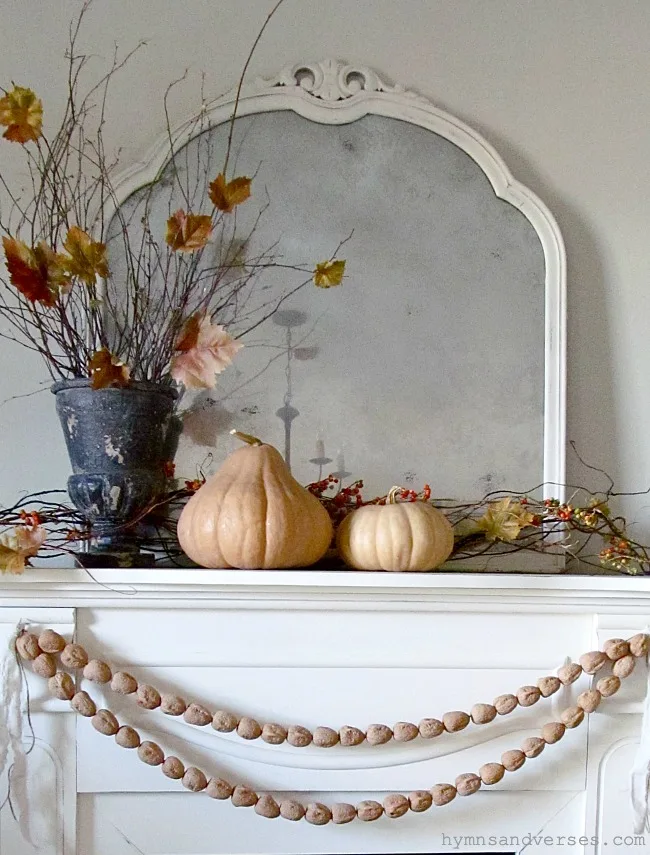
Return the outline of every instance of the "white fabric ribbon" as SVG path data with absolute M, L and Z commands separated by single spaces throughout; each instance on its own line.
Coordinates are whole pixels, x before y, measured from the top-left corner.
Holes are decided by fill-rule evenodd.
M 20 828 L 23 838 L 33 846 L 30 833 L 27 788 L 27 763 L 23 737 L 23 722 L 27 712 L 27 699 L 26 690 L 15 650 L 15 642 L 23 627 L 20 622 L 11 637 L 0 667 L 0 777 L 7 776 L 7 790 L 10 795 L 12 809 Z
M 650 801 L 650 671 L 646 657 L 645 662 L 647 677 L 647 685 L 642 719 L 640 740 L 631 773 L 631 796 L 635 834 L 641 834 L 650 830 L 650 819 L 649 815 Z M 650 628 L 646 625 L 645 632 L 649 632 Z

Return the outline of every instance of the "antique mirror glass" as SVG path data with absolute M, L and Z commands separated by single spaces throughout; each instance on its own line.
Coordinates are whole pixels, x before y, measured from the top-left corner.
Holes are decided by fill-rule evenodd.
M 368 498 L 399 484 L 419 489 L 428 481 L 435 496 L 474 499 L 493 489 L 528 490 L 541 483 L 563 481 L 564 391 L 564 256 L 560 233 L 545 206 L 512 177 L 494 150 L 474 132 L 415 94 L 384 85 L 374 73 L 331 61 L 288 68 L 272 80 L 259 80 L 244 93 L 234 127 L 231 174 L 254 175 L 252 200 L 237 210 L 237 232 L 241 241 L 238 264 L 269 250 L 281 264 L 307 267 L 337 254 L 347 260 L 346 277 L 341 287 L 325 290 L 308 283 L 291 295 L 297 277 L 280 267 L 254 282 L 220 316 L 233 333 L 252 328 L 273 309 L 277 311 L 242 338 L 245 346 L 212 392 L 185 396 L 187 418 L 176 470 L 191 477 L 210 454 L 212 468 L 232 450 L 231 427 L 257 435 L 282 450 L 301 484 L 338 471 L 346 481 L 363 478 Z M 142 186 L 160 169 L 185 171 L 199 199 L 223 165 L 233 99 L 227 98 L 210 112 L 208 128 L 198 135 L 189 130 L 179 135 L 175 164 L 164 166 L 157 152 L 121 189 L 123 214 L 137 225 Z M 154 196 L 151 221 L 162 233 L 166 219 L 184 200 L 172 198 L 164 183 Z

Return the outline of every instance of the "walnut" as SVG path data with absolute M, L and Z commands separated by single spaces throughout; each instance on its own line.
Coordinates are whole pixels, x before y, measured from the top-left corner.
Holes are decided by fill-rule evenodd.
M 214 713 L 212 720 L 212 727 L 219 732 L 231 732 L 235 730 L 240 720 L 233 714 L 229 712 L 221 710 L 219 710 Z
M 483 703 L 478 703 L 473 706 L 470 713 L 471 718 L 474 723 L 480 725 L 489 723 L 494 720 L 497 714 L 496 707 L 492 705 Z
M 319 826 L 324 825 L 330 822 L 332 818 L 331 810 L 325 805 L 317 802 L 308 804 L 306 808 L 305 819 L 311 824 Z
M 357 806 L 357 815 L 360 820 L 365 821 L 374 821 L 380 818 L 383 813 L 383 806 L 379 803 L 373 800 L 363 800 Z
M 481 778 L 473 773 L 465 773 L 458 776 L 455 781 L 456 790 L 459 796 L 467 796 L 475 793 L 481 788 Z
M 602 697 L 600 693 L 597 689 L 582 692 L 577 699 L 577 705 L 583 709 L 587 714 L 594 712 L 600 704 Z
M 312 734 L 308 729 L 298 725 L 288 727 L 287 742 L 295 747 L 306 747 L 311 743 L 313 738 Z
M 496 697 L 493 703 L 499 715 L 506 715 L 512 712 L 517 707 L 518 703 L 517 697 L 511 694 L 504 694 Z
M 141 741 L 138 733 L 132 727 L 126 726 L 121 726 L 115 735 L 115 742 L 121 747 L 128 749 L 134 749 L 139 747 Z
M 583 671 L 582 666 L 576 663 L 569 663 L 559 668 L 558 672 L 558 676 L 563 685 L 569 685 L 576 681 L 581 675 Z
M 66 672 L 58 672 L 52 677 L 48 679 L 48 689 L 51 694 L 60 700 L 71 700 L 75 694 L 75 685 L 70 675 Z
M 138 688 L 137 680 L 130 674 L 126 672 L 118 672 L 113 675 L 111 682 L 111 690 L 119 694 L 126 695 L 135 693 Z
M 161 694 L 161 704 L 160 709 L 164 714 L 172 716 L 179 716 L 184 714 L 187 708 L 185 700 L 180 696 L 172 694 Z
M 425 790 L 418 790 L 410 793 L 409 796 L 410 809 L 414 812 L 422 812 L 427 810 L 432 806 L 433 800 L 431 793 Z
M 605 653 L 598 651 L 594 651 L 584 654 L 580 658 L 580 663 L 585 673 L 589 674 L 593 674 L 605 665 L 609 660 Z
M 182 778 L 185 773 L 185 769 L 184 765 L 180 760 L 180 759 L 174 756 L 168 756 L 162 764 L 161 769 L 164 775 L 171 779 L 178 780 Z
M 421 738 L 427 739 L 434 738 L 442 734 L 445 730 L 443 722 L 434 718 L 426 718 L 421 720 L 418 726 Z
M 504 752 L 501 758 L 502 765 L 504 766 L 507 771 L 512 772 L 516 771 L 524 765 L 527 756 L 520 750 L 515 749 Z
M 526 685 L 519 688 L 516 693 L 518 702 L 521 707 L 528 707 L 533 705 L 538 702 L 541 696 L 541 692 L 539 688 L 535 686 Z
M 629 639 L 630 652 L 636 657 L 646 657 L 648 654 L 650 643 L 650 636 L 644 633 L 639 633 Z
M 47 629 L 40 633 L 38 640 L 39 646 L 43 652 L 54 654 L 60 653 L 66 647 L 66 640 L 58 633 L 51 629 Z
M 523 751 L 527 758 L 534 758 L 540 755 L 544 749 L 546 744 L 545 739 L 538 737 L 527 737 L 523 742 L 520 749 Z
M 56 660 L 52 654 L 46 653 L 41 653 L 32 661 L 32 668 L 35 673 L 44 678 L 51 678 L 56 674 L 57 670 Z
M 84 668 L 88 663 L 89 659 L 85 650 L 81 645 L 74 643 L 69 643 L 61 653 L 61 663 L 67 668 L 76 670 Z
M 393 736 L 396 742 L 405 742 L 413 740 L 419 736 L 419 729 L 415 724 L 407 722 L 397 722 L 393 728 Z
M 347 747 L 359 745 L 365 740 L 365 734 L 358 728 L 346 725 L 339 730 L 339 736 L 341 745 Z
M 560 722 L 548 722 L 542 728 L 542 738 L 544 743 L 549 744 L 553 744 L 559 741 L 564 735 L 566 727 L 564 723 Z
M 503 777 L 505 773 L 505 768 L 502 764 L 491 762 L 493 763 L 487 763 L 480 767 L 479 772 L 480 777 L 483 783 L 487 785 L 492 785 L 499 782 Z
M 331 728 L 323 726 L 318 726 L 313 733 L 313 744 L 319 747 L 331 747 L 335 745 L 339 742 L 339 735 L 337 731 Z
M 230 798 L 234 789 L 233 785 L 221 778 L 210 778 L 206 791 L 207 795 L 215 799 L 224 800 Z
M 616 693 L 621 687 L 621 681 L 619 677 L 615 675 L 611 675 L 602 678 L 597 682 L 596 687 L 603 697 L 610 697 Z
M 142 684 L 138 686 L 136 694 L 136 704 L 143 709 L 152 710 L 158 708 L 161 704 L 161 698 L 160 694 L 153 686 L 146 684 Z
M 305 816 L 305 809 L 303 805 L 296 801 L 292 800 L 283 800 L 280 804 L 280 815 L 285 819 L 292 821 L 298 821 Z
M 541 693 L 542 697 L 546 698 L 549 697 L 558 691 L 562 685 L 561 680 L 555 676 L 548 676 L 538 679 L 537 686 Z
M 628 655 L 614 662 L 612 669 L 614 675 L 622 679 L 627 678 L 633 671 L 635 667 L 636 661 L 635 657 L 632 655 Z
M 258 796 L 251 788 L 241 785 L 234 788 L 231 798 L 232 804 L 237 807 L 252 807 L 258 802 Z
M 287 737 L 287 729 L 281 725 L 276 723 L 265 723 L 262 728 L 261 738 L 269 744 L 273 744 L 275 745 L 283 743 Z
M 100 660 L 95 659 L 89 661 L 83 670 L 83 677 L 95 683 L 105 684 L 110 682 L 112 677 L 112 673 L 108 664 Z
M 462 711 L 451 711 L 443 714 L 443 724 L 447 732 L 456 732 L 466 728 L 470 721 L 470 718 L 468 714 Z
M 237 727 L 237 734 L 242 738 L 248 740 L 253 740 L 259 738 L 262 732 L 262 728 L 258 722 L 254 719 L 249 717 L 242 717 Z
M 268 794 L 264 794 L 259 799 L 254 808 L 255 812 L 259 815 L 268 818 L 276 818 L 280 816 L 280 810 L 279 806 L 273 797 Z
M 113 714 L 109 710 L 103 709 L 99 709 L 91 719 L 91 723 L 96 730 L 101 734 L 109 736 L 117 734 L 119 727 L 119 723 Z
M 94 702 L 85 691 L 80 691 L 75 694 L 71 700 L 71 706 L 76 712 L 85 717 L 91 717 L 95 715 L 96 711 L 96 706 Z
M 205 707 L 196 703 L 191 703 L 186 709 L 183 715 L 184 720 L 191 725 L 200 726 L 206 726 L 212 722 L 213 718 L 213 714 Z M 159 702 L 162 703 L 162 697 Z
M 457 793 L 456 788 L 450 784 L 443 783 L 434 785 L 430 790 L 432 797 L 433 804 L 437 806 L 442 806 L 447 804 L 453 800 Z
M 161 748 L 155 743 L 151 741 L 143 741 L 138 749 L 138 756 L 140 760 L 148 765 L 155 766 L 162 765 L 164 761 L 164 754 Z
M 617 660 L 625 656 L 630 654 L 630 643 L 622 639 L 615 638 L 607 640 L 603 646 L 603 651 L 610 660 Z
M 356 808 L 352 805 L 347 803 L 336 803 L 331 806 L 332 820 L 335 824 L 346 824 L 352 821 L 356 818 L 357 814 Z
M 384 744 L 390 741 L 393 736 L 393 732 L 388 726 L 381 724 L 372 724 L 368 726 L 366 733 L 366 740 L 371 745 L 377 745 Z
M 561 720 L 567 728 L 574 728 L 580 725 L 584 719 L 584 710 L 578 706 L 570 707 L 562 711 L 560 715 Z
M 399 818 L 408 812 L 410 806 L 408 798 L 401 794 L 390 794 L 384 798 L 383 804 L 384 814 L 390 818 Z
M 38 638 L 34 633 L 24 632 L 17 637 L 15 645 L 18 653 L 22 659 L 32 661 L 38 657 L 42 651 L 39 646 Z
M 181 782 L 184 787 L 192 792 L 199 792 L 205 790 L 208 782 L 204 773 L 199 769 L 195 767 L 188 767 L 185 771 Z

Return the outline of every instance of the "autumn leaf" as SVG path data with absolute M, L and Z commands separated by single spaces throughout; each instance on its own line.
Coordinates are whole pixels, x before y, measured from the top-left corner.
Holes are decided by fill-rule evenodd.
M 31 248 L 21 241 L 10 237 L 2 237 L 7 269 L 12 283 L 30 302 L 39 302 L 49 307 L 55 304 L 59 291 L 65 291 L 70 285 L 61 257 L 42 241 L 35 248 Z
M 534 516 L 530 513 L 518 502 L 513 502 L 511 498 L 505 498 L 499 501 L 491 502 L 485 514 L 475 522 L 479 531 L 483 531 L 487 540 L 492 541 L 499 540 L 509 542 L 516 540 L 521 530 L 532 523 Z
M 215 388 L 216 376 L 226 368 L 243 345 L 231 337 L 222 326 L 212 324 L 208 315 L 195 314 L 187 320 L 175 346 L 177 353 L 172 359 L 170 369 L 171 377 L 191 389 Z
M 4 533 L 0 538 L 0 572 L 18 575 L 23 572 L 30 558 L 36 555 L 47 538 L 47 532 L 42 526 L 30 526 L 22 525 L 15 527 L 13 534 Z
M 331 260 L 317 264 L 313 272 L 313 281 L 316 286 L 322 288 L 329 288 L 341 284 L 345 269 L 346 260 Z
M 89 362 L 89 373 L 92 380 L 92 389 L 100 389 L 110 387 L 124 387 L 128 385 L 130 376 L 130 370 L 127 365 L 119 361 L 107 348 L 103 348 L 94 354 Z
M 235 207 L 246 201 L 251 196 L 251 179 L 243 176 L 234 178 L 227 183 L 224 175 L 220 173 L 215 180 L 210 183 L 209 188 L 209 197 L 217 209 L 225 213 L 231 213 Z
M 64 243 L 68 256 L 63 256 L 63 263 L 68 273 L 72 276 L 78 277 L 88 285 L 95 285 L 97 275 L 105 279 L 109 274 L 105 244 L 93 241 L 87 233 L 77 226 L 72 226 L 69 230 Z
M 0 124 L 7 128 L 3 135 L 6 139 L 23 144 L 29 141 L 37 141 L 41 135 L 43 110 L 42 103 L 31 89 L 15 86 L 13 90 L 0 99 Z
M 185 252 L 193 252 L 204 247 L 210 238 L 213 227 L 210 215 L 195 215 L 179 209 L 167 221 L 166 241 L 174 251 Z

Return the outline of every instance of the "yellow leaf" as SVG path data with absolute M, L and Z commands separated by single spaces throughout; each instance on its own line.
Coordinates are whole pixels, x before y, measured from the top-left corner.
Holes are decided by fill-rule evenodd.
M 207 215 L 195 215 L 179 209 L 167 221 L 166 241 L 174 251 L 185 252 L 193 252 L 204 247 L 208 242 L 213 229 L 211 217 Z
M 332 260 L 318 263 L 313 272 L 313 281 L 316 286 L 322 288 L 329 288 L 341 284 L 345 269 L 346 260 Z
M 516 540 L 522 529 L 532 523 L 534 516 L 530 513 L 518 502 L 513 502 L 511 498 L 505 498 L 499 501 L 491 502 L 484 516 L 476 521 L 478 529 L 484 532 L 487 540 L 492 541 L 499 540 L 509 542 Z
M 9 140 L 23 144 L 29 141 L 37 141 L 41 135 L 43 110 L 42 103 L 31 89 L 15 86 L 13 90 L 0 99 L 0 125 L 8 127 L 2 136 Z
M 72 226 L 69 230 L 64 244 L 69 257 L 63 256 L 63 263 L 68 273 L 72 276 L 78 277 L 88 285 L 95 285 L 97 275 L 105 279 L 109 274 L 105 244 L 93 241 L 87 233 L 77 226 Z
M 36 555 L 47 538 L 47 531 L 41 526 L 20 525 L 15 527 L 13 534 L 5 533 L 0 536 L 0 572 L 18 575 L 24 571 L 28 559 Z
M 251 179 L 243 176 L 234 178 L 227 183 L 224 175 L 220 173 L 215 180 L 210 183 L 209 188 L 209 197 L 217 209 L 223 212 L 228 213 L 232 212 L 236 206 L 240 205 L 250 197 L 251 193 Z
M 92 380 L 92 389 L 100 389 L 113 386 L 120 387 L 124 387 L 128 385 L 130 376 L 130 370 L 127 365 L 119 361 L 107 348 L 103 348 L 94 354 L 89 363 L 89 373 Z

